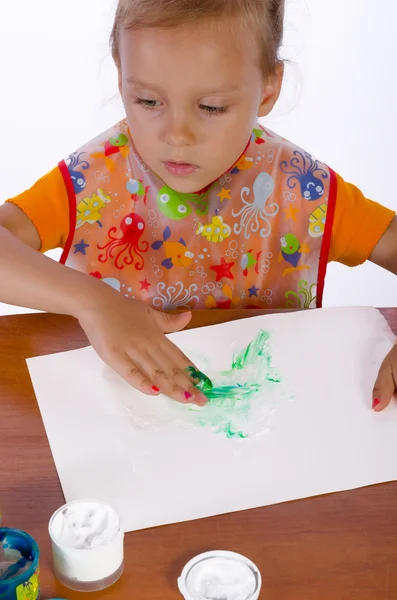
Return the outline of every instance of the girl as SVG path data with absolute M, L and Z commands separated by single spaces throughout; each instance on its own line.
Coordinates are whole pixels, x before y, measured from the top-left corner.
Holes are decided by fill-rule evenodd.
M 148 394 L 165 393 L 181 402 L 206 403 L 187 370 L 191 363 L 163 334 L 185 328 L 191 313 L 171 316 L 153 309 L 188 308 L 243 308 L 284 307 L 311 308 L 321 305 L 327 263 L 333 259 L 353 267 L 368 259 L 397 274 L 397 222 L 393 212 L 363 197 L 362 193 L 308 153 L 258 124 L 258 118 L 268 115 L 279 97 L 284 69 L 278 55 L 283 35 L 284 0 L 119 0 L 111 41 L 119 76 L 119 86 L 126 112 L 126 119 L 70 155 L 30 190 L 0 206 L 0 275 L 9 283 L 0 296 L 0 301 L 76 316 L 98 354 L 133 386 Z M 383 364 L 374 390 L 374 409 L 381 410 L 388 404 L 395 389 L 397 352 L 394 348 Z M 60 246 L 65 250 L 59 265 L 39 253 Z

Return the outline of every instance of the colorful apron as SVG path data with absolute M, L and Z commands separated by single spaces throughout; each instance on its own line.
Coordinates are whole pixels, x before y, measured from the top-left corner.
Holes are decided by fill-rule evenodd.
M 329 168 L 286 140 L 258 125 L 244 154 L 230 170 L 201 194 L 180 194 L 171 189 L 145 165 L 133 144 L 126 121 L 123 121 L 59 163 L 70 200 L 70 234 L 61 261 L 69 266 L 99 278 L 126 296 L 142 300 L 157 309 L 202 308 L 312 308 L 320 306 L 327 263 L 336 193 L 336 176 Z

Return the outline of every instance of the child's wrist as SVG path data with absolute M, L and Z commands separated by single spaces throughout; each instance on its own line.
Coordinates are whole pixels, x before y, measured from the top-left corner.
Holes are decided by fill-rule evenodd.
M 85 274 L 79 273 L 81 276 L 74 286 L 70 315 L 79 320 L 88 312 L 97 310 L 108 302 L 108 298 L 109 294 L 116 294 L 117 292 L 96 278 Z

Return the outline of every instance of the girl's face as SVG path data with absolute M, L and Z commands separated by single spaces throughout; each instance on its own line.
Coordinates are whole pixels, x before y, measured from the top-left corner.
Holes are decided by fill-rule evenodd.
M 134 144 L 145 163 L 171 188 L 181 193 L 194 193 L 206 187 L 233 166 L 245 149 L 258 116 L 266 116 L 278 98 L 282 81 L 282 71 L 265 83 L 258 62 L 258 48 L 251 36 L 228 33 L 226 26 L 216 28 L 201 24 L 194 27 L 167 30 L 153 29 L 123 31 L 120 42 L 119 84 Z

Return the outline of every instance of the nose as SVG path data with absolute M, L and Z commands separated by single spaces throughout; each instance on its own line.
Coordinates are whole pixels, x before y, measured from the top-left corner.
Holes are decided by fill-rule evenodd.
M 165 126 L 163 137 L 165 142 L 170 146 L 177 148 L 181 148 L 187 146 L 193 146 L 196 142 L 196 137 L 187 115 L 185 111 L 182 111 L 175 114 L 171 115 Z

